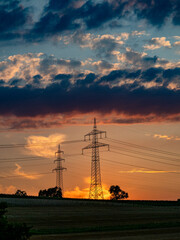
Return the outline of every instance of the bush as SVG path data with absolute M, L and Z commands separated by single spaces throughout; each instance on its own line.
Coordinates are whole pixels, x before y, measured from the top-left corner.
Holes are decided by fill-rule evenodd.
M 55 187 L 54 188 L 50 188 L 46 190 L 47 189 L 41 190 L 39 192 L 39 196 L 42 197 L 51 197 L 62 198 L 62 193 L 61 188 Z
M 30 231 L 30 227 L 29 227 L 25 224 L 21 224 L 15 223 L 17 224 L 9 223 L 6 217 L 4 216 L 6 212 L 7 204 L 3 202 L 1 202 L 0 205 L 0 239 L 3 240 L 28 240 L 30 237 L 31 236 Z

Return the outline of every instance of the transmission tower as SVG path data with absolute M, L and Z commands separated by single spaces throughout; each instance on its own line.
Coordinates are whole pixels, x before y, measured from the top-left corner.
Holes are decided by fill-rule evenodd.
M 54 160 L 54 163 L 57 162 L 57 165 L 55 169 L 52 170 L 55 171 L 56 171 L 56 185 L 59 189 L 60 187 L 63 194 L 63 170 L 67 169 L 63 167 L 62 166 L 62 161 L 66 160 L 61 157 L 61 153 L 65 153 L 64 152 L 60 150 L 60 145 L 58 145 L 58 150 L 55 154 L 56 158 L 56 160 Z
M 103 192 L 101 182 L 100 164 L 99 149 L 100 147 L 104 147 L 107 146 L 109 151 L 109 144 L 106 144 L 98 142 L 98 138 L 102 138 L 104 134 L 105 138 L 106 136 L 106 131 L 101 131 L 97 129 L 96 122 L 96 118 L 94 118 L 94 126 L 92 131 L 84 136 L 84 139 L 86 142 L 87 138 L 93 142 L 91 143 L 82 149 L 82 154 L 85 149 L 92 149 L 91 171 L 91 181 L 90 185 L 89 198 L 92 199 L 104 199 L 103 194 Z

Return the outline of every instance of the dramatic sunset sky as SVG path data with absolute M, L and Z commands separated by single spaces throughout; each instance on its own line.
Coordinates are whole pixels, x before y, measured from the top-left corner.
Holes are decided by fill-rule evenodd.
M 100 150 L 102 180 L 105 197 L 108 198 L 108 189 L 113 183 L 129 193 L 130 199 L 164 199 L 175 200 L 180 197 L 180 41 L 180 0 L 174 0 L 5 0 L 0 0 L 0 154 L 0 193 L 13 193 L 18 189 L 25 190 L 28 195 L 37 195 L 39 190 L 55 186 L 55 173 L 52 173 L 58 143 L 74 140 L 84 140 L 84 135 L 92 130 L 93 118 L 97 118 L 98 129 L 107 131 L 107 139 L 98 140 L 110 144 L 110 152 L 105 148 Z M 64 173 L 64 197 L 88 197 L 90 180 L 91 152 L 86 150 L 85 155 L 81 155 L 82 148 L 90 143 L 81 141 L 72 143 L 66 142 L 60 146 L 65 151 L 63 166 L 68 169 Z

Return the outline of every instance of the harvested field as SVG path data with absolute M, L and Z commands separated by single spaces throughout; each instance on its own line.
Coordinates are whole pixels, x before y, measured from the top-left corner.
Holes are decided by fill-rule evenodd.
M 103 203 L 103 204 L 96 202 L 89 204 L 86 200 L 86 204 L 81 204 L 81 200 L 75 204 L 75 200 L 70 204 L 62 204 L 59 206 L 14 206 L 9 207 L 7 215 L 10 222 L 24 222 L 32 226 L 32 240 L 36 240 L 71 239 L 94 239 L 106 239 L 110 240 L 121 239 L 137 239 L 139 240 L 144 239 L 148 240 L 151 239 L 168 240 L 180 239 L 180 206 L 152 206 L 139 204 L 131 205 L 133 204 L 123 203 L 112 205 Z

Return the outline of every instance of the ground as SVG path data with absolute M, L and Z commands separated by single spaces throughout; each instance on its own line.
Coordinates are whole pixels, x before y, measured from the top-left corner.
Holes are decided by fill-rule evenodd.
M 95 203 L 90 205 L 86 204 L 79 204 L 56 206 L 38 206 L 10 207 L 9 206 L 7 216 L 10 222 L 24 222 L 32 226 L 32 231 L 33 235 L 30 240 L 54 240 L 58 239 L 65 240 L 87 240 L 105 239 L 110 240 L 140 240 L 144 239 L 148 240 L 152 239 L 165 240 L 169 240 L 180 239 L 180 206 L 155 206 L 133 205 L 124 204 L 114 205 L 99 204 Z

